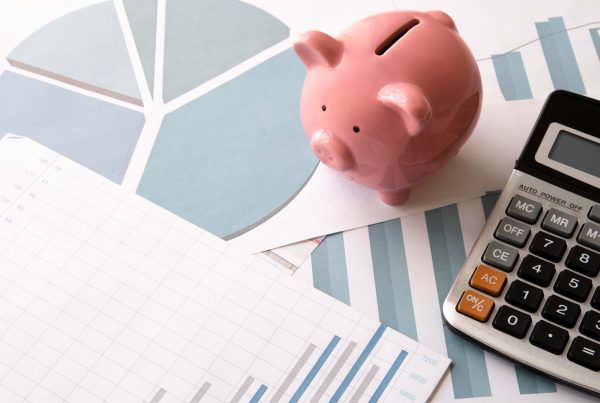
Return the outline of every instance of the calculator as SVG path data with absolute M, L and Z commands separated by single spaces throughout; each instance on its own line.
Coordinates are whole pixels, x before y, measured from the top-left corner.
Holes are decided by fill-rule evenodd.
M 600 237 L 600 102 L 583 96 L 559 90 L 549 96 L 509 179 L 474 246 L 459 273 L 443 305 L 444 318 L 452 330 L 499 354 L 565 383 L 600 397 Z

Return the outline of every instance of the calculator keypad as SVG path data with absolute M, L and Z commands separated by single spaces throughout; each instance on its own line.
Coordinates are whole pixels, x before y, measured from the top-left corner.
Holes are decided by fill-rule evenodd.
M 492 328 L 519 339 L 525 339 L 532 345 L 556 355 L 564 355 L 568 360 L 594 371 L 600 371 L 600 287 L 595 279 L 600 271 L 600 205 L 595 205 L 585 214 L 577 216 L 552 207 L 545 209 L 541 203 L 516 194 L 510 201 L 505 211 L 506 215 L 498 220 L 493 235 L 481 257 L 481 264 L 474 268 L 468 285 L 474 289 L 466 288 L 457 306 L 457 311 L 483 323 L 491 321 Z M 517 266 L 516 274 L 508 274 Z

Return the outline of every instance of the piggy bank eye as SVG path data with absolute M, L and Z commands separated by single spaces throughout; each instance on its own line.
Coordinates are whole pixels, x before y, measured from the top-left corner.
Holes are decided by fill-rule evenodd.
M 353 130 L 355 133 L 359 133 L 360 132 L 360 128 L 357 126 L 353 126 Z
M 321 107 L 322 111 L 326 111 L 327 109 L 326 105 L 322 105 Z

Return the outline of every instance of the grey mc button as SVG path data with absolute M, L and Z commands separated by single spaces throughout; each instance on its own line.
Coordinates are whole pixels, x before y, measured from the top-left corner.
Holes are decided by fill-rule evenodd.
M 541 226 L 545 229 L 552 232 L 565 237 L 570 237 L 573 233 L 577 225 L 577 219 L 573 216 L 562 212 L 556 209 L 552 208 L 547 213 L 543 221 Z
M 483 255 L 482 260 L 486 263 L 506 271 L 511 271 L 514 266 L 519 255 L 517 249 L 500 243 L 495 241 L 490 242 Z
M 516 220 L 507 217 L 502 219 L 496 230 L 495 235 L 496 238 L 518 247 L 522 247 L 526 242 L 529 236 L 530 232 L 530 227 Z
M 600 225 L 590 222 L 584 223 L 584 225 L 577 239 L 580 243 L 587 246 L 595 249 L 600 251 Z
M 536 222 L 541 212 L 542 208 L 541 203 L 528 199 L 519 195 L 515 195 L 512 199 L 507 209 L 507 214 L 512 217 L 519 219 L 528 223 L 532 224 Z

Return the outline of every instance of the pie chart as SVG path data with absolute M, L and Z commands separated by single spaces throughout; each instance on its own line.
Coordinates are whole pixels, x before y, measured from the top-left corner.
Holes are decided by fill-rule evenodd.
M 30 137 L 117 183 L 122 183 L 133 163 L 140 142 L 153 142 L 136 189 L 139 194 L 191 222 L 225 239 L 233 238 L 259 225 L 289 203 L 311 178 L 318 162 L 305 139 L 299 116 L 299 98 L 305 74 L 303 66 L 290 49 L 282 46 L 289 37 L 289 26 L 263 10 L 238 0 L 167 0 L 161 14 L 157 0 L 123 0 L 121 7 L 109 0 L 79 9 L 50 22 L 23 40 L 6 58 L 11 67 L 0 75 L 0 133 L 12 132 Z M 277 46 L 285 50 L 271 53 L 261 61 L 223 79 L 223 74 Z M 155 128 L 147 126 L 149 121 L 161 122 Z M 207 85 L 210 90 L 194 93 Z

